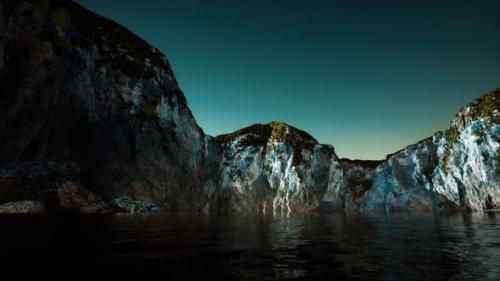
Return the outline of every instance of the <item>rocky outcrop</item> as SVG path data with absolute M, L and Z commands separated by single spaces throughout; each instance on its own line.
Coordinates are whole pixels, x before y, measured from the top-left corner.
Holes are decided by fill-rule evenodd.
M 392 155 L 377 169 L 376 179 L 362 207 L 366 210 L 426 210 L 462 208 L 473 210 L 500 209 L 500 153 L 499 149 L 500 133 L 500 89 L 497 89 L 462 108 L 452 121 L 448 129 Z
M 57 190 L 57 196 L 59 200 L 59 206 L 64 209 L 80 213 L 104 213 L 109 212 L 107 205 L 101 199 L 91 192 L 82 188 L 76 184 L 68 181 L 63 183 Z
M 31 200 L 42 201 L 46 198 L 51 198 L 55 196 L 55 191 L 65 182 L 72 181 L 77 182 L 80 175 L 80 169 L 76 163 L 59 161 L 60 162 L 26 162 L 18 163 L 0 164 L 0 203 L 25 200 Z
M 81 167 L 83 183 L 100 196 L 108 200 L 118 196 L 127 195 L 154 201 L 165 209 L 195 209 L 202 205 L 202 170 L 205 152 L 205 136 L 194 120 L 168 62 L 163 54 L 121 26 L 89 11 L 72 1 L 54 0 L 0 0 L 0 111 L 3 115 L 0 119 L 0 163 L 7 162 L 53 160 L 71 160 Z
M 409 146 L 401 151 L 387 157 L 386 161 L 376 170 L 374 177 L 374 181 L 360 207 L 366 211 L 391 211 L 414 210 L 430 210 L 450 205 L 448 200 L 434 191 L 433 178 L 439 166 L 439 158 L 437 152 L 442 133 L 438 133 L 434 136 L 426 139 L 414 145 Z
M 113 199 L 112 202 L 113 207 L 115 208 L 117 212 L 140 213 L 151 213 L 158 212 L 161 210 L 158 206 L 151 202 L 139 199 L 135 199 L 131 197 L 127 196 L 120 196 L 120 197 Z
M 332 146 L 320 144 L 307 133 L 282 123 L 257 124 L 229 134 L 216 137 L 214 142 L 218 144 L 221 156 L 218 172 L 217 182 L 209 181 L 205 188 L 209 191 L 211 207 L 233 210 L 307 210 L 319 208 L 339 209 L 346 211 L 437 211 L 463 209 L 475 210 L 500 209 L 499 150 L 499 112 L 500 90 L 495 90 L 461 109 L 447 130 L 436 134 L 387 157 L 385 161 L 370 161 L 338 159 Z
M 15 202 L 11 202 L 2 204 L 0 204 L 0 214 L 30 214 L 43 213 L 45 210 L 43 202 L 37 201 L 19 201 Z
M 440 145 L 438 149 L 438 154 L 440 161 L 439 172 L 433 180 L 437 192 L 446 195 L 448 199 L 465 207 L 476 210 L 487 209 L 500 209 L 500 88 L 496 90 L 478 99 L 461 109 L 440 141 Z
M 209 204 L 216 205 L 218 209 L 241 210 L 284 210 L 288 211 L 292 209 L 306 210 L 315 208 L 319 205 L 323 192 L 328 188 L 330 167 L 337 163 L 337 157 L 332 146 L 319 144 L 315 139 L 305 132 L 282 123 L 272 122 L 268 124 L 257 124 L 227 135 L 222 135 L 215 138 L 221 152 L 218 183 L 214 184 L 216 188 Z
M 213 140 L 217 145 L 221 155 L 218 171 L 212 175 L 218 175 L 216 182 L 207 181 L 206 189 L 210 199 L 208 203 L 211 209 L 236 210 L 252 210 L 264 212 L 302 210 L 310 210 L 322 207 L 326 208 L 350 210 L 357 209 L 361 199 L 365 193 L 371 186 L 374 168 L 381 162 L 339 159 L 331 145 L 320 144 L 311 136 L 305 132 L 284 123 L 273 122 L 266 124 L 256 124 L 230 134 L 218 136 Z
M 3 213 L 13 213 L 17 210 L 23 214 L 32 209 L 38 212 L 48 211 L 63 212 L 92 213 L 101 213 L 108 212 L 109 209 L 102 199 L 86 189 L 80 182 L 80 170 L 79 166 L 71 162 L 21 162 L 21 163 L 0 164 L 0 203 L 6 203 L 10 210 Z M 37 208 L 40 206 L 44 208 Z
M 376 169 L 384 161 L 368 160 L 353 160 L 342 158 L 340 162 L 339 172 L 341 176 L 341 180 L 334 181 L 336 184 L 331 184 L 332 188 L 327 191 L 324 196 L 324 201 L 328 206 L 348 212 L 356 212 L 360 209 L 368 192 L 371 188 L 375 179 L 376 173 Z

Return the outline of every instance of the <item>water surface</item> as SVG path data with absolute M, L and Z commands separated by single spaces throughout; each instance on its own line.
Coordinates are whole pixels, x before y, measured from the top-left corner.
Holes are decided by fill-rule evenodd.
M 36 216 L 0 217 L 0 269 L 4 272 L 13 272 L 19 276 L 32 275 L 71 280 L 75 277 L 89 277 L 98 280 L 104 275 L 119 278 L 140 278 L 153 277 L 157 280 L 429 280 L 500 280 L 500 212 L 495 212 L 446 215 L 423 214 L 361 215 L 330 214 L 252 215 L 161 214 L 153 215 L 66 216 Z

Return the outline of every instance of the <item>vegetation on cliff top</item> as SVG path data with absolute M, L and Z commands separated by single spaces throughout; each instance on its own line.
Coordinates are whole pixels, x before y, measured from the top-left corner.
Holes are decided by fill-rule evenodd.
M 461 131 L 470 123 L 482 117 L 490 116 L 492 117 L 491 121 L 496 124 L 500 123 L 500 88 L 498 88 L 464 106 L 457 114 L 451 123 L 450 127 L 444 132 L 446 140 L 445 146 L 445 150 L 439 164 L 442 171 L 447 175 L 448 169 L 448 164 L 452 145 L 459 139 Z M 484 136 L 491 128 L 492 123 L 486 123 L 482 131 L 474 131 L 473 134 L 478 137 Z
M 492 115 L 493 112 L 497 112 L 494 122 L 498 123 L 500 121 L 498 120 L 500 109 L 500 88 L 496 88 L 496 89 L 485 95 L 475 100 L 463 108 L 461 110 L 458 115 L 462 115 L 465 121 L 473 121 L 478 119 L 478 118 Z
M 243 148 L 250 146 L 260 146 L 265 147 L 265 152 L 268 152 L 276 148 L 277 143 L 283 143 L 291 147 L 294 152 L 293 164 L 298 166 L 302 161 L 302 150 L 305 149 L 313 150 L 315 145 L 319 142 L 306 132 L 281 122 L 271 122 L 267 124 L 255 124 L 236 131 L 232 133 L 220 135 L 215 137 L 215 141 L 224 146 L 233 141 L 239 138 L 237 145 L 238 147 Z
M 176 90 L 178 87 L 174 74 L 167 60 L 164 55 L 145 41 L 124 27 L 83 7 L 74 1 L 56 0 L 43 0 L 38 3 L 40 10 L 48 14 L 53 23 L 61 28 L 64 32 L 66 38 L 59 38 L 56 40 L 69 39 L 72 44 L 88 44 L 88 39 L 98 47 L 103 61 L 112 66 L 115 70 L 119 70 L 129 77 L 141 79 L 148 79 L 156 76 L 153 66 L 161 70 L 172 79 L 172 85 L 161 85 L 163 93 L 167 95 L 176 96 L 178 102 L 185 105 L 187 104 L 185 97 L 180 90 Z M 69 48 L 69 43 L 61 44 L 58 42 L 53 42 L 57 45 L 62 45 Z

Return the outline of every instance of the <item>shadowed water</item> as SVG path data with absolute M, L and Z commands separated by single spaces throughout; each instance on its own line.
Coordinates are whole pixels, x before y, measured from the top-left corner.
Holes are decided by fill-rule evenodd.
M 445 215 L 421 214 L 401 214 L 368 216 L 336 214 L 304 214 L 268 216 L 244 215 L 167 214 L 137 216 L 129 215 L 99 216 L 58 216 L 0 217 L 2 272 L 15 271 L 19 276 L 26 275 L 49 276 L 55 279 L 69 279 L 80 276 L 99 278 L 103 276 L 141 278 L 154 275 L 156 280 L 340 280 L 344 279 L 373 280 L 500 280 L 500 212 Z

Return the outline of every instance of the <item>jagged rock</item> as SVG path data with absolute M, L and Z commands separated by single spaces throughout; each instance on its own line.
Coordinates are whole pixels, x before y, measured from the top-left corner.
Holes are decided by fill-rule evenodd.
M 145 200 L 139 199 L 135 199 L 129 196 L 121 196 L 112 200 L 112 205 L 120 211 L 123 211 L 131 213 L 152 213 L 160 211 L 159 207 L 153 203 Z
M 306 133 L 283 123 L 257 124 L 226 135 L 216 137 L 214 142 L 219 144 L 220 163 L 218 172 L 210 171 L 210 176 L 219 175 L 215 180 L 206 180 L 205 187 L 212 208 L 234 210 L 307 210 L 324 207 L 349 211 L 400 211 L 407 210 L 436 211 L 461 209 L 479 210 L 500 208 L 499 153 L 499 100 L 500 90 L 496 90 L 464 107 L 453 120 L 449 128 L 387 157 L 384 161 L 339 160 L 331 146 L 320 144 Z
M 103 201 L 96 196 L 91 192 L 82 188 L 79 182 L 80 170 L 77 164 L 70 162 L 41 162 L 26 162 L 3 164 L 0 165 L 0 203 L 5 202 L 19 201 L 24 202 L 42 202 L 47 210 L 59 211 L 63 209 L 76 212 L 87 213 L 106 212 L 106 206 Z
M 218 182 L 211 186 L 216 186 L 213 199 L 210 203 L 212 208 L 235 210 L 282 211 L 299 210 L 310 210 L 319 206 L 324 192 L 328 187 L 332 169 L 338 165 L 338 159 L 332 146 L 319 144 L 314 138 L 305 132 L 283 123 L 273 122 L 267 124 L 257 124 L 227 135 L 222 135 L 215 138 L 215 142 L 219 145 L 222 155 L 220 161 Z
M 57 191 L 60 206 L 65 209 L 68 210 L 81 213 L 104 213 L 108 211 L 108 209 L 105 203 L 93 193 L 87 190 L 83 189 L 76 184 L 72 182 L 67 181 L 62 184 Z
M 0 214 L 22 214 L 39 213 L 43 213 L 45 210 L 43 202 L 37 201 L 18 201 L 16 202 L 12 202 L 1 204 L 0 205 Z
M 366 210 L 419 210 L 452 209 L 463 208 L 471 210 L 477 210 L 496 209 L 500 208 L 500 153 L 499 149 L 500 133 L 500 89 L 499 88 L 463 107 L 452 121 L 448 129 L 390 156 L 377 170 L 377 177 L 362 207 Z
M 355 212 L 360 209 L 367 193 L 372 186 L 376 175 L 376 168 L 383 163 L 383 161 L 373 160 L 352 160 L 344 158 L 340 159 L 340 167 L 337 168 L 340 170 L 341 178 L 333 180 L 332 187 L 325 194 L 324 202 L 328 203 L 332 206 L 348 212 Z
M 500 209 L 500 89 L 496 89 L 490 93 L 479 98 L 462 108 L 452 121 L 450 126 L 445 132 L 439 143 L 437 153 L 439 157 L 439 171 L 433 179 L 436 193 L 442 194 L 455 203 L 472 210 L 495 209 Z
M 218 172 L 212 172 L 211 175 L 219 175 L 216 181 L 207 181 L 205 187 L 211 198 L 209 204 L 211 208 L 227 210 L 253 210 L 265 212 L 300 210 L 310 210 L 320 208 L 338 209 L 349 211 L 358 210 L 365 194 L 370 188 L 373 181 L 375 169 L 382 161 L 369 161 L 338 159 L 332 146 L 318 143 L 314 138 L 305 132 L 284 123 L 272 122 L 268 124 L 256 124 L 230 134 L 218 136 L 213 141 L 219 145 L 221 157 Z
M 433 186 L 432 181 L 435 170 L 438 166 L 439 161 L 437 153 L 439 139 L 442 134 L 438 133 L 434 137 L 428 138 L 388 157 L 386 161 L 377 169 L 374 182 L 360 207 L 364 210 L 369 211 L 377 210 L 382 211 L 421 210 L 429 211 L 446 205 L 446 199 L 433 192 Z
M 166 209 L 195 209 L 202 205 L 203 189 L 201 178 L 204 158 L 205 136 L 194 120 L 169 64 L 164 55 L 125 28 L 82 7 L 74 1 L 52 0 L 0 0 L 0 113 L 0 134 L 2 138 L 0 149 L 0 162 L 11 162 L 33 160 L 70 159 L 80 165 L 82 172 L 82 182 L 99 196 L 108 199 L 125 194 L 148 198 Z

